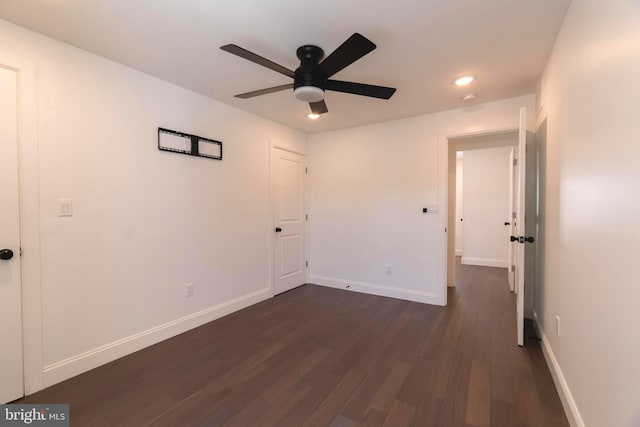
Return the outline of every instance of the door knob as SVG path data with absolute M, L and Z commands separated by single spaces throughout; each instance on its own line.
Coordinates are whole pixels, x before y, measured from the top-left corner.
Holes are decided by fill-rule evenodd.
M 282 229 L 280 227 L 276 227 L 275 230 L 276 233 L 278 233 L 282 231 Z
M 9 260 L 13 258 L 14 254 L 12 250 L 10 249 L 3 249 L 1 250 L 0 251 L 0 259 L 3 260 Z
M 510 236 L 510 241 L 513 242 L 525 243 L 526 242 L 531 243 L 535 242 L 535 238 L 531 236 L 527 237 L 523 236 Z
M 504 225 L 507 226 L 508 226 L 512 224 L 509 222 L 504 222 Z

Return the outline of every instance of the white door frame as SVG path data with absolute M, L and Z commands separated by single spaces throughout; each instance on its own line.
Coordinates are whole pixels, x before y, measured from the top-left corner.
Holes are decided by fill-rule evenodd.
M 15 71 L 17 76 L 18 156 L 20 211 L 21 268 L 23 345 L 24 387 L 25 395 L 31 394 L 44 388 L 43 375 L 42 300 L 40 277 L 40 235 L 37 115 L 37 78 L 35 66 L 5 55 L 0 58 L 0 67 Z
M 450 143 L 451 139 L 507 133 L 518 131 L 519 127 L 519 123 L 515 121 L 512 125 L 496 128 L 472 127 L 464 127 L 456 129 L 446 129 L 438 133 L 438 188 L 439 220 L 440 233 L 438 233 L 438 244 L 437 259 L 439 284 L 438 288 L 437 303 L 443 306 L 447 306 L 447 272 L 449 264 L 448 255 L 448 239 L 449 217 L 448 213 L 449 193 L 449 165 Z
M 274 189 L 275 184 L 272 180 L 272 160 L 274 156 L 274 150 L 278 149 L 303 156 L 305 157 L 305 166 L 307 170 L 303 184 L 305 187 L 307 212 L 309 209 L 309 196 L 308 153 L 300 150 L 296 150 L 273 141 L 269 139 L 269 204 L 270 208 L 269 219 L 269 231 L 271 235 L 269 250 L 269 284 L 271 291 L 271 297 L 275 296 L 274 263 L 274 253 L 273 249 L 275 245 L 277 237 L 278 237 L 274 231 L 275 194 Z M 306 222 L 305 230 L 306 234 L 306 259 L 311 263 L 310 256 L 310 218 Z M 309 283 L 310 269 L 310 265 L 305 272 L 305 283 Z
M 463 246 L 458 248 L 457 242 L 458 236 L 460 236 L 461 246 L 464 241 L 464 221 L 463 223 L 464 215 L 464 201 L 462 192 L 464 183 L 464 179 L 463 162 L 463 158 L 458 158 L 458 153 L 462 154 L 464 151 L 456 151 L 455 184 L 456 192 L 455 190 L 456 195 L 454 203 L 453 202 L 455 212 L 453 212 L 455 225 L 455 230 L 453 230 L 454 250 L 456 258 L 457 256 L 463 257 Z M 460 208 L 459 210 L 458 202 L 460 202 Z M 463 176 L 460 177 L 460 171 Z

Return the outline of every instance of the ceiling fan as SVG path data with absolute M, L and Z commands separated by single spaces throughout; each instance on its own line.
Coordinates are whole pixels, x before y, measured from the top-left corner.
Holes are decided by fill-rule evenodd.
M 236 97 L 245 99 L 289 89 L 294 89 L 294 96 L 301 101 L 309 103 L 313 114 L 322 114 L 328 112 L 324 97 L 325 90 L 341 92 L 383 99 L 388 99 L 396 92 L 395 88 L 329 79 L 332 76 L 372 51 L 376 48 L 375 44 L 360 34 L 355 33 L 323 60 L 324 52 L 320 47 L 313 45 L 303 45 L 297 49 L 296 54 L 300 61 L 300 65 L 295 72 L 234 44 L 228 44 L 221 47 L 223 50 L 287 76 L 294 79 L 293 83 L 277 86 L 236 95 Z

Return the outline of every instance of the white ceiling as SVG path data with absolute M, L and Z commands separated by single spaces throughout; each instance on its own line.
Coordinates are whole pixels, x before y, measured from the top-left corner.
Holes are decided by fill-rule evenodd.
M 256 114 L 310 133 L 332 130 L 455 108 L 534 92 L 535 86 L 549 55 L 570 0 L 327 0 L 312 2 L 284 0 L 1 0 L 0 17 L 23 26 Z M 396 87 L 398 92 L 389 101 L 331 92 L 325 96 L 330 111 L 314 122 L 307 119 L 308 105 L 296 100 L 290 90 L 250 99 L 236 99 L 233 94 L 289 83 L 287 77 L 222 51 L 218 46 L 234 43 L 292 69 L 297 68 L 296 48 L 306 43 L 321 46 L 327 55 L 355 32 L 359 32 L 377 44 L 376 50 L 336 75 L 336 79 Z M 479 76 L 466 90 L 452 86 L 453 77 L 469 73 Z M 458 98 L 469 92 L 478 93 L 478 99 L 465 104 Z

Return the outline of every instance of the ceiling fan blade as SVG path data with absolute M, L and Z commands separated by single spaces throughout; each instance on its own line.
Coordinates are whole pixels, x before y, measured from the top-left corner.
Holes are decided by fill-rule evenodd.
M 326 104 L 324 100 L 321 100 L 321 101 L 309 103 L 312 113 L 317 114 L 323 114 L 328 112 L 328 109 Z
M 228 44 L 220 47 L 221 50 L 228 52 L 255 63 L 292 78 L 294 77 L 294 72 L 285 67 L 249 51 L 243 48 L 233 44 Z
M 325 90 L 328 90 L 377 98 L 384 99 L 389 99 L 396 92 L 395 88 L 386 87 L 366 84 L 342 81 L 334 80 L 328 80 L 325 85 Z
M 284 90 L 293 88 L 293 83 L 287 84 L 269 88 L 253 91 L 241 94 L 235 95 L 235 97 L 245 99 L 276 92 Z
M 375 49 L 376 45 L 365 37 L 358 33 L 355 33 L 350 37 L 327 57 L 324 60 L 321 65 L 325 72 L 327 77 L 330 77 L 359 59 Z

